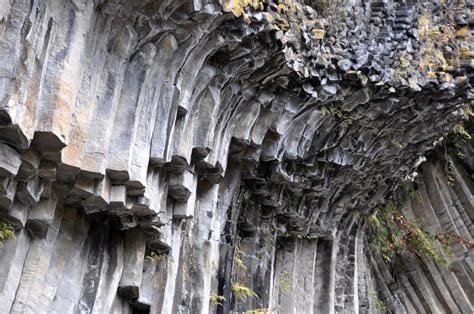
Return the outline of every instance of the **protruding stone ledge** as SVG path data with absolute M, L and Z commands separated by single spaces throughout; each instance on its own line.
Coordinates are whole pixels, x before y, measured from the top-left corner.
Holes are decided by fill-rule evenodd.
M 0 209 L 8 210 L 13 202 L 15 196 L 17 185 L 17 181 L 13 178 L 0 178 Z
M 58 152 L 62 149 L 67 145 L 64 138 L 60 137 L 52 132 L 36 131 L 32 140 L 31 145 L 38 151 L 42 153 L 47 152 Z
M 0 219 L 2 219 L 8 223 L 12 225 L 12 227 L 16 230 L 24 228 L 27 222 L 28 217 L 30 208 L 30 206 L 14 200 L 9 210 L 4 212 L 5 213 L 0 213 Z M 0 200 L 1 203 L 1 197 Z
M 126 191 L 126 186 L 124 185 L 112 185 L 111 189 L 110 190 L 110 197 L 109 201 L 110 203 L 110 207 L 114 208 L 125 207 L 126 203 L 127 196 Z
M 168 195 L 176 201 L 179 202 L 186 202 L 190 196 L 193 190 L 194 174 L 187 170 L 185 170 L 182 174 L 178 175 L 174 175 L 170 178 L 169 182 Z
M 49 199 L 45 199 L 41 200 L 38 204 L 32 207 L 29 214 L 27 223 L 27 227 L 33 237 L 43 238 L 46 236 L 49 225 L 53 222 L 54 216 L 56 211 L 56 207 L 58 203 L 58 196 L 54 195 Z
M 151 209 L 150 208 L 150 199 L 146 197 L 142 196 L 138 197 L 136 197 L 133 205 L 132 206 L 131 211 L 135 214 L 139 216 L 146 216 L 153 215 L 155 212 Z
M 93 195 L 87 198 L 84 203 L 84 207 L 87 212 L 90 213 L 101 211 L 106 209 L 109 204 L 112 191 L 112 186 L 108 176 L 106 176 L 102 179 L 95 179 L 95 185 Z
M 171 250 L 171 246 L 160 239 L 156 238 L 153 238 L 147 241 L 147 246 L 149 250 L 156 252 L 160 254 L 167 254 Z
M 8 145 L 0 143 L 0 177 L 9 177 L 16 176 L 19 170 L 21 163 L 20 154 L 14 149 Z
M 44 187 L 44 183 L 38 178 L 36 178 L 27 182 L 20 182 L 17 187 L 16 196 L 20 201 L 26 204 L 30 205 L 34 205 L 38 203 L 42 194 Z
M 195 202 L 196 200 L 196 192 L 198 181 L 198 176 L 194 175 L 192 179 L 192 183 L 190 187 L 190 192 L 191 192 L 190 196 L 187 200 L 186 202 L 175 202 L 173 209 L 173 218 L 176 219 L 188 219 L 193 218 L 196 204 Z
M 24 151 L 21 155 L 21 159 L 22 161 L 16 178 L 20 181 L 28 181 L 34 179 L 38 174 L 38 169 L 40 162 L 40 154 L 32 149 L 29 149 Z
M 187 169 L 188 165 L 188 164 L 185 158 L 178 156 L 173 156 L 171 161 L 164 164 L 164 168 L 165 168 L 167 172 L 174 173 L 178 173 L 176 174 L 182 173 Z
M 110 179 L 113 184 L 121 185 L 126 184 L 129 182 L 130 178 L 128 171 L 122 170 L 107 169 L 106 172 Z
M 4 126 L 0 127 L 0 143 L 6 143 L 15 147 L 19 149 L 26 149 L 28 146 L 28 140 L 18 126 L 14 125 L 7 125 L 9 126 Z

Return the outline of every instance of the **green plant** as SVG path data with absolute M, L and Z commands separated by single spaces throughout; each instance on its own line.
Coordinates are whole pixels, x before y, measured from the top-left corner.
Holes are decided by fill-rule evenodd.
M 452 233 L 441 233 L 436 236 L 437 240 L 442 244 L 444 252 L 449 256 L 453 255 L 451 247 L 452 244 L 455 243 L 463 245 L 469 250 L 472 250 L 474 247 L 474 243 L 456 234 Z
M 331 115 L 331 111 L 325 106 L 322 106 L 319 108 L 321 113 L 324 115 Z
M 448 183 L 450 186 L 454 186 L 455 182 L 454 169 L 454 165 L 451 159 L 450 161 L 449 159 L 448 164 L 448 171 L 447 173 Z
M 474 117 L 474 112 L 470 106 L 467 106 L 465 110 L 464 111 L 465 116 L 466 118 L 473 117 Z
M 422 200 L 421 196 L 419 192 L 420 191 L 418 191 L 414 189 L 413 189 L 409 192 L 409 196 L 410 200 L 417 202 L 421 202 Z
M 287 275 L 286 273 L 282 273 L 279 278 L 279 282 L 282 289 L 285 293 L 290 293 L 292 290 L 292 288 L 287 277 Z
M 315 233 L 311 233 L 304 235 L 295 234 L 291 234 L 287 232 L 280 237 L 287 238 L 304 239 L 313 240 L 317 240 L 318 238 L 318 237 Z
M 311 233 L 306 235 L 306 239 L 311 240 L 317 240 L 318 238 L 318 237 L 315 233 Z
M 432 40 L 436 40 L 440 38 L 442 35 L 441 31 L 440 31 L 439 27 L 433 27 L 429 29 L 428 30 L 428 35 Z
M 245 264 L 242 259 L 243 251 L 242 252 L 238 246 L 236 246 L 234 252 L 234 258 L 236 265 L 240 268 L 245 271 L 247 270 L 247 268 Z
M 339 8 L 339 14 L 341 19 L 345 20 L 348 16 L 349 15 L 348 12 L 347 8 L 343 7 Z
M 243 312 L 231 312 L 231 314 L 271 314 L 273 313 L 270 309 L 264 308 L 260 309 L 254 309 Z
M 471 140 L 472 138 L 472 137 L 469 133 L 465 128 L 463 124 L 461 123 L 459 123 L 454 126 L 453 131 L 458 134 L 465 140 Z
M 0 222 L 0 248 L 3 247 L 3 241 L 10 238 L 15 238 L 15 235 L 13 227 L 9 224 L 5 222 Z
M 402 149 L 403 147 L 403 146 L 400 142 L 393 140 L 392 143 L 393 146 L 398 149 Z
M 144 258 L 150 261 L 158 264 L 161 260 L 161 257 L 167 254 L 163 253 L 157 253 L 153 251 L 149 255 Z
M 237 300 L 242 301 L 246 301 L 249 297 L 259 299 L 258 295 L 251 289 L 248 287 L 242 284 L 238 283 L 234 283 L 231 288 L 233 294 Z
M 226 300 L 225 296 L 217 295 L 213 294 L 215 295 L 210 295 L 209 299 L 212 304 L 217 306 L 218 305 L 222 306 L 222 302 L 225 302 Z
M 343 116 L 342 111 L 341 113 L 340 109 L 331 107 L 332 108 L 328 108 L 327 106 L 322 106 L 318 108 L 323 115 L 335 115 L 339 118 L 342 118 Z
M 448 185 L 453 186 L 455 185 L 455 181 L 454 177 L 453 177 L 449 175 L 448 176 Z
M 382 301 L 378 299 L 376 300 L 374 300 L 375 307 L 380 311 L 384 312 L 388 311 L 388 308 L 386 304 Z
M 368 292 L 375 306 L 375 307 L 378 311 L 391 313 L 391 312 L 388 308 L 388 307 L 383 301 L 378 298 L 377 292 L 373 290 L 369 290 Z
M 444 256 L 445 252 L 442 245 L 435 236 L 427 232 L 417 223 L 412 222 L 403 215 L 396 207 L 392 201 L 386 207 L 379 209 L 377 213 L 369 217 L 369 221 L 371 226 L 372 242 L 381 254 L 385 262 L 395 267 L 394 261 L 396 257 L 401 257 L 408 253 L 423 259 L 430 259 L 438 264 L 447 267 L 448 263 Z
M 410 66 L 410 62 L 405 56 L 407 55 L 404 53 L 402 53 L 399 58 L 399 64 L 401 68 L 407 68 Z
M 343 116 L 342 112 L 338 109 L 336 107 L 333 111 L 335 115 L 339 118 L 342 118 Z

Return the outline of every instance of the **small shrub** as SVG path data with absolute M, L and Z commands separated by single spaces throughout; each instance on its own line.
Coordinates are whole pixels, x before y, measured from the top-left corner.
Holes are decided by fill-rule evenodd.
M 437 264 L 447 267 L 448 263 L 444 256 L 442 245 L 435 236 L 427 232 L 417 223 L 412 222 L 408 219 L 397 209 L 393 203 L 389 203 L 386 207 L 382 208 L 374 215 L 369 218 L 372 232 L 372 241 L 381 254 L 385 262 L 394 266 L 393 262 L 396 257 L 401 257 L 408 253 L 416 256 L 422 259 L 431 259 Z
M 331 115 L 331 113 L 329 109 L 325 106 L 322 106 L 319 108 L 321 113 L 324 115 Z
M 247 267 L 243 261 L 242 258 L 243 250 L 242 252 L 238 246 L 235 247 L 234 255 L 234 259 L 237 266 L 238 267 L 245 271 L 247 270 Z
M 463 245 L 469 250 L 470 250 L 474 249 L 474 243 L 456 234 L 452 233 L 441 233 L 436 236 L 436 239 L 443 245 L 443 249 L 447 255 L 451 256 L 452 254 L 451 246 L 455 243 L 462 245 Z
M 279 282 L 282 289 L 284 293 L 289 293 L 293 290 L 292 289 L 291 285 L 287 277 L 287 275 L 286 273 L 282 273 L 279 278 Z
M 399 150 L 403 148 L 403 145 L 399 142 L 394 140 L 393 139 L 392 144 L 395 148 L 399 149 Z
M 466 118 L 473 117 L 474 117 L 474 112 L 470 106 L 467 106 L 465 110 L 464 111 L 465 116 Z
M 459 123 L 460 124 L 456 124 L 453 129 L 455 133 L 459 134 L 464 140 L 471 140 L 472 138 L 472 137 L 469 133 L 465 128 L 463 124 Z
M 369 290 L 369 295 L 373 301 L 374 304 L 376 309 L 384 313 L 386 312 L 391 313 L 391 312 L 388 307 L 383 301 L 378 298 L 377 292 L 373 290 Z
M 225 302 L 226 300 L 227 299 L 223 296 L 219 295 L 211 295 L 209 298 L 211 303 L 216 306 L 218 305 L 222 306 L 222 302 Z
M 4 222 L 0 222 L 0 248 L 3 247 L 3 241 L 10 238 L 15 238 L 15 235 L 13 227 L 9 224 Z
M 409 196 L 410 200 L 414 201 L 415 202 L 422 202 L 422 199 L 420 193 L 416 190 L 414 189 L 409 192 Z
M 234 283 L 231 288 L 233 294 L 237 300 L 245 302 L 249 297 L 259 299 L 258 295 L 251 289 L 248 287 L 242 284 L 238 283 Z
M 158 253 L 158 254 L 153 251 L 149 254 L 151 255 L 146 256 L 145 259 L 149 260 L 154 263 L 159 264 L 162 259 L 162 257 L 166 255 L 165 253 Z

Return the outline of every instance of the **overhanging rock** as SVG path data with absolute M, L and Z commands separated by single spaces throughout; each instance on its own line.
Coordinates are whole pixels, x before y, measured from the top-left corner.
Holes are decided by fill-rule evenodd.
M 415 177 L 422 200 L 416 204 L 406 201 L 406 210 L 414 219 L 420 218 L 432 232 L 452 232 L 469 241 L 473 236 L 472 140 L 457 148 L 465 153 L 462 158 L 435 149 L 454 128 L 461 128 L 473 100 L 472 1 L 349 0 L 345 1 L 181 0 L 19 1 L 0 3 L 0 218 L 16 228 L 16 239 L 7 239 L 0 251 L 0 313 L 198 313 L 260 310 L 281 313 L 383 312 L 385 308 L 397 313 L 432 312 L 471 313 L 474 293 L 472 286 L 472 246 L 458 245 L 449 260 L 452 271 L 412 257 L 404 261 L 406 272 L 395 278 L 371 244 L 366 218 Z M 250 288 L 259 298 L 243 295 L 237 288 Z

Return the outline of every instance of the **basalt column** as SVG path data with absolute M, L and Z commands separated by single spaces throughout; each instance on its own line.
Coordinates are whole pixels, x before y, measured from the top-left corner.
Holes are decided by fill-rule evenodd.
M 378 313 L 473 313 L 473 193 L 472 90 L 474 1 L 352 0 L 325 1 L 283 0 L 0 0 L 0 226 L 16 236 L 6 236 L 0 249 L 0 313 Z M 409 254 L 400 263 L 396 273 L 376 246 L 370 218 L 397 196 L 402 210 L 411 221 L 417 221 L 432 234 L 448 234 L 457 239 L 445 266 Z M 416 189 L 418 197 L 410 197 L 409 189 Z

